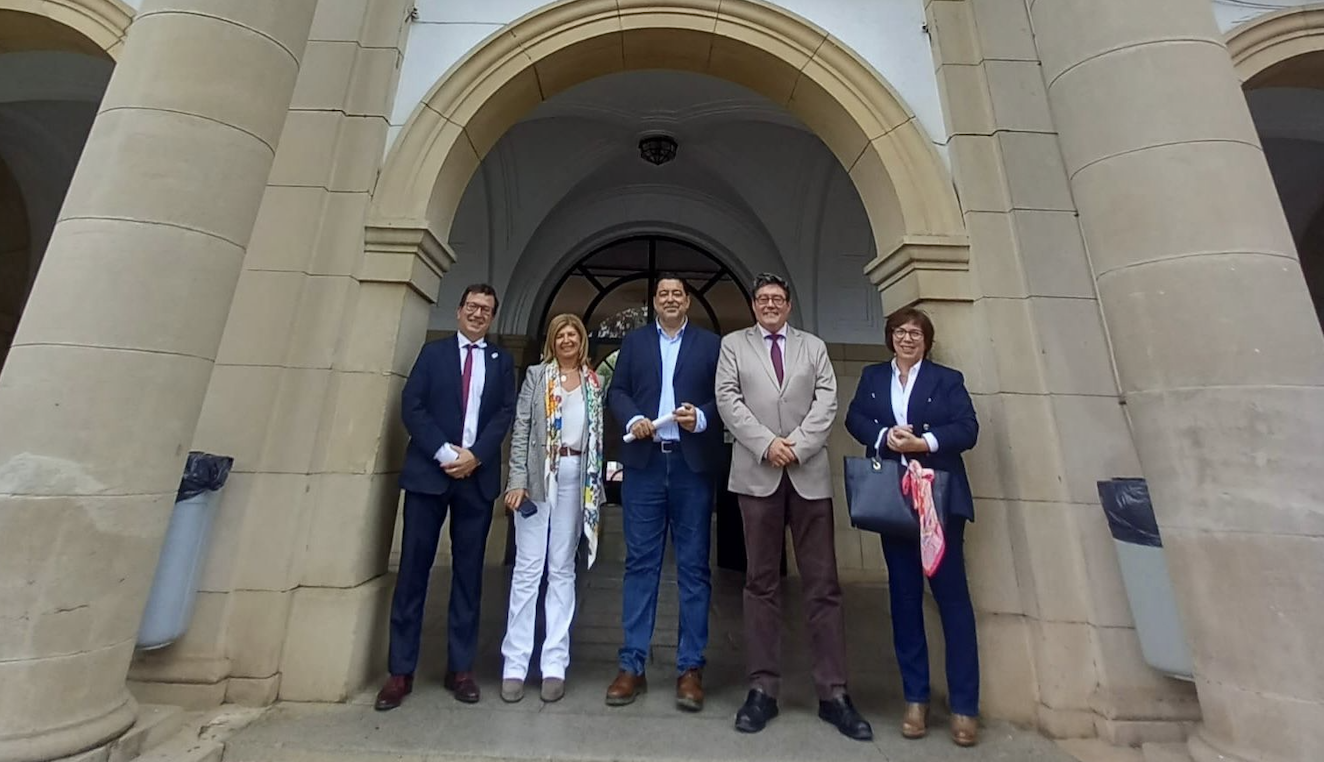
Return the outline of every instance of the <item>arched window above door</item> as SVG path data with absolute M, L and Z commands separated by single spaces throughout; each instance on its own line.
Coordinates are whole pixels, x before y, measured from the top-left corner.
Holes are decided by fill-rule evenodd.
M 562 276 L 544 310 L 539 330 L 543 330 L 551 316 L 565 312 L 580 315 L 588 329 L 592 353 L 599 358 L 616 347 L 626 332 L 655 320 L 651 297 L 659 274 L 673 272 L 686 279 L 691 293 L 690 321 L 719 334 L 752 324 L 749 295 L 734 273 L 709 252 L 692 244 L 670 237 L 653 235 L 619 239 L 598 248 L 583 257 Z

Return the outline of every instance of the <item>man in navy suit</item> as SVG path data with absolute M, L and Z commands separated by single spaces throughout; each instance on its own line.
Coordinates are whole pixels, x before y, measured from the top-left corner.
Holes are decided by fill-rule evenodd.
M 609 410 L 636 440 L 623 446 L 620 457 L 624 468 L 622 495 L 627 558 L 623 586 L 623 645 L 619 652 L 619 673 L 607 691 L 606 703 L 612 706 L 629 704 L 646 689 L 645 665 L 655 624 L 659 582 L 668 527 L 675 547 L 680 603 L 676 701 L 680 708 L 696 712 L 703 707 L 702 671 L 707 640 L 711 582 L 709 563 L 710 531 L 713 498 L 712 469 L 720 460 L 721 424 L 715 405 L 715 376 L 721 341 L 713 332 L 688 324 L 689 292 L 687 283 L 675 274 L 662 274 L 656 283 L 653 304 L 658 321 L 629 333 L 623 341 L 608 394 Z M 675 420 L 656 427 L 652 421 L 671 414 Z
M 514 365 L 511 355 L 485 338 L 499 305 L 492 286 L 478 283 L 465 289 L 457 312 L 458 334 L 423 346 L 402 392 L 402 418 L 410 438 L 399 484 L 405 492 L 401 554 L 390 622 L 389 678 L 378 694 L 375 709 L 395 709 L 411 690 L 418 659 L 424 604 L 441 529 L 449 510 L 452 553 L 452 575 L 448 620 L 448 665 L 444 684 L 461 702 L 474 703 L 481 697 L 472 673 L 476 647 L 485 548 L 501 477 L 501 447 L 512 423 L 516 399 Z

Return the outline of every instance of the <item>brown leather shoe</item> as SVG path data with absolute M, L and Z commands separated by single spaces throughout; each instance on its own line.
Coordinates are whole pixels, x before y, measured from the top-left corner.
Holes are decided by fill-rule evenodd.
M 702 674 L 700 669 L 692 668 L 681 674 L 677 681 L 676 694 L 676 703 L 679 708 L 688 711 L 697 712 L 702 710 L 704 701 L 704 693 L 702 685 Z
M 647 683 L 645 675 L 636 675 L 622 669 L 608 688 L 606 698 L 606 706 L 621 706 L 633 703 L 638 696 L 647 692 Z
M 457 701 L 465 703 L 477 703 L 480 699 L 480 690 L 472 672 L 446 672 L 443 683 L 445 688 L 453 693 Z
M 405 696 L 412 692 L 413 675 L 391 675 L 379 691 L 373 707 L 378 711 L 386 711 L 399 707 Z
M 929 707 L 928 703 L 907 702 L 901 724 L 901 731 L 904 738 L 911 739 L 919 739 L 925 737 L 927 733 L 927 720 Z
M 977 744 L 978 722 L 976 717 L 954 714 L 951 719 L 951 729 L 953 741 L 960 747 L 973 747 Z

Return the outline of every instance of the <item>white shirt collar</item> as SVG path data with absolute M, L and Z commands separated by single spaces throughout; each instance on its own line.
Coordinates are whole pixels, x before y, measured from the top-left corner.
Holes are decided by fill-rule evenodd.
M 909 381 L 913 384 L 913 380 L 918 373 L 925 360 L 920 359 L 912 367 L 908 376 Z M 895 358 L 892 359 L 891 365 L 894 376 L 899 376 L 899 367 Z
M 764 339 L 774 334 L 766 329 L 760 324 L 755 324 Z M 783 326 L 775 333 L 785 339 L 787 336 L 788 324 L 783 324 Z
M 687 317 L 674 337 L 669 336 L 660 322 L 660 320 L 655 321 L 655 325 L 659 335 L 660 336 L 667 339 L 672 340 L 681 338 L 684 334 L 688 326 L 688 319 Z
M 456 336 L 457 336 L 459 346 L 462 351 L 469 345 L 472 344 L 480 349 L 485 349 L 487 345 L 486 338 L 484 337 L 475 342 L 471 342 L 468 338 L 461 333 L 457 332 Z

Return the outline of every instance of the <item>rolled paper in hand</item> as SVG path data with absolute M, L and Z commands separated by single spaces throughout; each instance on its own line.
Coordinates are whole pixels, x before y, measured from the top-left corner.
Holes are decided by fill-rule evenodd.
M 440 454 L 440 463 L 443 465 L 447 465 L 457 460 L 459 456 L 458 454 L 448 442 L 442 447 Z
M 669 413 L 651 422 L 655 428 L 674 422 L 675 418 L 674 414 Z M 629 443 L 635 441 L 636 437 L 631 432 L 627 432 L 623 439 L 624 442 Z

